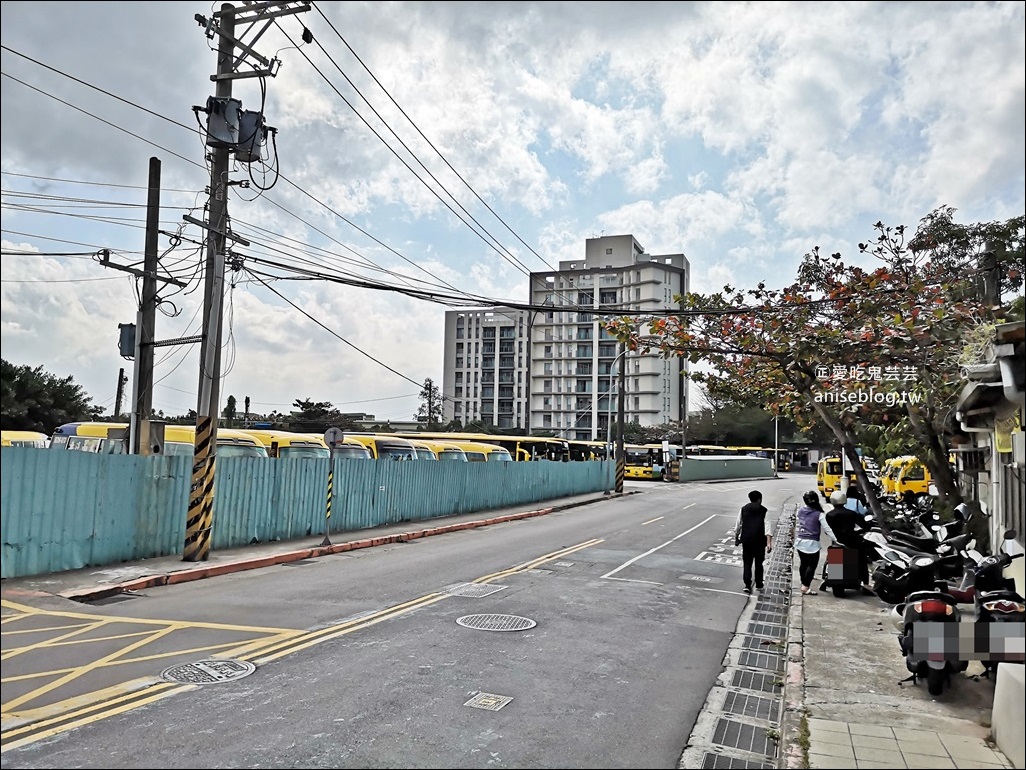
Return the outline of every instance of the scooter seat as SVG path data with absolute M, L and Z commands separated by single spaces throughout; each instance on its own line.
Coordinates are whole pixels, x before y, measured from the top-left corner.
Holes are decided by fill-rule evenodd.
M 906 604 L 910 604 L 922 601 L 931 600 L 935 600 L 954 606 L 959 603 L 954 596 L 944 591 L 933 590 L 913 592 L 906 597 Z

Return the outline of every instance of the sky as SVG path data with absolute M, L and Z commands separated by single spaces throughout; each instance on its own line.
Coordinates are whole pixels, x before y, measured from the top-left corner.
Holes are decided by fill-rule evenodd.
M 221 400 L 250 398 L 253 413 L 286 412 L 301 398 L 389 420 L 413 419 L 424 379 L 442 383 L 444 311 L 488 301 L 527 302 L 529 272 L 557 270 L 559 261 L 583 259 L 586 238 L 632 233 L 649 254 L 686 254 L 694 292 L 789 284 L 802 257 L 816 247 L 860 263 L 857 243 L 875 238 L 874 223 L 913 228 L 935 208 L 951 205 L 960 224 L 1004 220 L 1025 213 L 1026 4 L 1019 2 L 313 2 L 308 11 L 237 29 L 237 36 L 272 64 L 273 76 L 235 79 L 231 95 L 272 127 L 262 163 L 233 163 L 228 207 L 233 232 L 251 244 L 234 248 L 224 311 Z M 97 261 L 104 248 L 114 265 L 142 267 L 150 158 L 161 161 L 161 268 L 186 286 L 160 283 L 155 338 L 164 342 L 199 334 L 203 300 L 203 231 L 182 217 L 202 219 L 210 177 L 203 127 L 218 56 L 205 24 L 223 4 L 184 2 L 7 2 L 2 3 L 2 110 L 0 116 L 2 207 L 2 357 L 74 381 L 108 414 L 114 409 L 120 368 L 133 377 L 133 363 L 118 354 L 119 325 L 136 320 L 139 279 Z M 153 407 L 171 417 L 197 408 L 200 345 L 161 345 L 155 352 Z M 258 63 L 248 56 L 239 67 L 251 72 Z

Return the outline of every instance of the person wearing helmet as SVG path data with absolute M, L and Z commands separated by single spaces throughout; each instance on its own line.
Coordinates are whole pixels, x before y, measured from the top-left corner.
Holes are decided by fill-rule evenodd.
M 816 591 L 812 589 L 812 584 L 820 558 L 821 534 L 825 533 L 834 544 L 838 541 L 826 520 L 826 515 L 817 491 L 812 490 L 803 494 L 803 505 L 798 509 L 796 525 L 795 547 L 799 560 L 799 573 L 802 595 L 817 595 Z
M 831 508 L 826 514 L 826 520 L 835 534 L 838 543 L 858 550 L 858 564 L 859 578 L 863 595 L 875 596 L 869 584 L 869 563 L 875 556 L 875 546 L 864 538 L 863 533 L 870 530 L 870 526 L 867 522 L 865 516 L 859 514 L 847 506 L 847 495 L 839 490 L 832 493 L 830 497 Z

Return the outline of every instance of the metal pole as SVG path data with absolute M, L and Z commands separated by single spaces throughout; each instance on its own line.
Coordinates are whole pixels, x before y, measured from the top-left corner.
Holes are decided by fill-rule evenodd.
M 625 343 L 621 343 L 621 354 L 623 358 L 620 363 L 618 375 L 618 390 L 617 399 L 618 425 L 616 455 L 616 484 L 615 489 L 617 493 L 622 493 L 624 486 L 625 460 L 624 433 L 625 390 L 626 348 Z
M 779 450 L 778 430 L 779 424 L 779 415 L 775 415 L 774 418 L 775 437 L 774 446 L 773 471 L 774 478 L 778 478 Z
M 228 221 L 227 214 L 229 146 L 214 148 L 210 179 L 203 329 L 193 471 L 183 561 L 205 561 L 209 557 L 213 516 L 213 494 L 219 401 L 222 300 L 224 288 L 224 251 Z M 221 5 L 221 33 L 219 39 L 216 96 L 226 103 L 232 94 L 235 23 L 232 4 Z

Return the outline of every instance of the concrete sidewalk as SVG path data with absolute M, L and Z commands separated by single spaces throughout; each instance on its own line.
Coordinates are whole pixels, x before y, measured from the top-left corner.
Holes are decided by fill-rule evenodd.
M 785 686 L 786 709 L 781 740 L 781 768 L 1009 768 L 1014 766 L 991 740 L 991 719 L 996 682 L 978 676 L 984 667 L 973 661 L 965 673 L 952 677 L 951 687 L 935 698 L 928 693 L 924 682 L 898 684 L 909 675 L 898 646 L 897 631 L 890 619 L 891 608 L 876 598 L 848 592 L 840 599 L 828 591 L 802 597 L 795 559 L 788 641 L 789 670 Z

